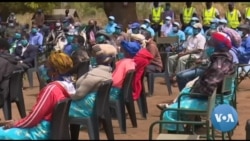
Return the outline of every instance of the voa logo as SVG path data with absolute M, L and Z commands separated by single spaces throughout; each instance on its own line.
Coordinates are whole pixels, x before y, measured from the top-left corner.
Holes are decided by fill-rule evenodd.
M 223 122 L 221 121 L 228 122 L 234 122 L 235 121 L 232 114 L 226 114 L 228 115 L 220 114 L 216 114 L 214 115 L 215 117 L 217 122 Z

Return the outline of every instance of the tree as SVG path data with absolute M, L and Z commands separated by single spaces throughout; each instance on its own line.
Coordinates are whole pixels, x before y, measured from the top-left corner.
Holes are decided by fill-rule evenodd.
M 123 25 L 124 30 L 125 29 L 129 23 L 134 22 L 138 20 L 136 10 L 136 2 L 104 2 L 103 7 L 105 13 L 107 17 L 112 15 L 113 16 L 116 18 L 116 22 Z

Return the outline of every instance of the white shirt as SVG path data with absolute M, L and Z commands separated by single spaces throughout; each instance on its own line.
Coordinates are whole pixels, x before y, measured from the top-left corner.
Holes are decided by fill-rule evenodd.
M 192 51 L 198 49 L 204 50 L 206 41 L 205 37 L 200 33 L 195 36 L 189 36 L 185 42 L 183 43 L 183 47 L 186 48 L 187 51 Z M 194 54 L 195 58 L 200 58 L 202 52 L 198 54 Z

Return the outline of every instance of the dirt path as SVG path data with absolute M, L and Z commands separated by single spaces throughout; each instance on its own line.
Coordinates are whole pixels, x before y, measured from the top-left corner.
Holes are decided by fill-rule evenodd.
M 121 134 L 119 128 L 117 120 L 113 120 L 113 127 L 114 131 L 115 139 L 148 139 L 148 133 L 149 125 L 154 121 L 158 120 L 159 118 L 160 111 L 156 106 L 156 104 L 164 102 L 168 102 L 175 98 L 179 92 L 178 92 L 177 88 L 173 88 L 173 92 L 174 94 L 170 96 L 167 93 L 167 89 L 165 85 L 160 83 L 164 82 L 163 81 L 163 79 L 159 78 L 160 79 L 156 79 L 155 90 L 154 94 L 152 97 L 148 97 L 147 99 L 148 103 L 148 111 L 149 109 L 148 117 L 146 120 L 141 118 L 137 107 L 137 103 L 135 103 L 136 107 L 137 118 L 138 126 L 137 128 L 133 128 L 129 119 L 127 119 L 127 133 L 125 134 Z M 245 124 L 247 119 L 250 118 L 250 105 L 249 101 L 250 99 L 250 94 L 247 94 L 250 92 L 250 88 L 249 86 L 250 80 L 248 79 L 242 82 L 239 87 L 239 91 L 237 93 L 238 108 L 239 118 L 239 124 L 236 129 L 234 133 L 233 139 L 237 139 L 240 140 L 245 139 Z M 34 88 L 29 88 L 24 90 L 24 92 L 25 104 L 27 113 L 30 111 L 35 102 L 38 91 L 38 82 L 36 79 L 35 82 Z M 12 106 L 13 110 L 13 118 L 15 119 L 19 119 L 20 117 L 15 104 L 13 102 Z M 79 139 L 89 139 L 86 131 L 81 131 L 80 134 Z M 102 130 L 100 134 L 100 139 L 107 139 L 104 132 Z M 0 118 L 4 120 L 2 112 L 0 112 Z M 27 82 L 25 79 L 24 86 L 28 86 Z M 157 133 L 157 129 L 153 132 Z M 246 89 L 248 88 L 249 90 Z

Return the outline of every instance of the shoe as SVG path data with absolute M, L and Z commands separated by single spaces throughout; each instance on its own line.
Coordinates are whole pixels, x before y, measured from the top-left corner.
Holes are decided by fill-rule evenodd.
M 157 108 L 161 109 L 159 110 L 163 110 L 167 108 L 168 108 L 169 105 L 165 103 L 160 103 L 162 104 L 157 104 Z

